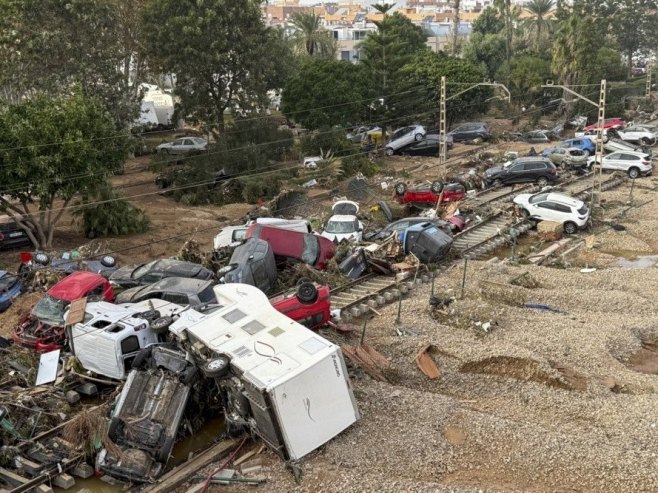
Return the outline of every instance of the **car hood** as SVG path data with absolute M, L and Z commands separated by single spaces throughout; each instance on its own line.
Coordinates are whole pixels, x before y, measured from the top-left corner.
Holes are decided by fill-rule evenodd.
M 132 274 L 135 269 L 141 265 L 137 264 L 132 264 L 120 268 L 115 271 L 110 275 L 109 280 L 115 282 L 128 281 L 132 280 Z
M 333 215 L 355 216 L 359 210 L 359 205 L 355 202 L 347 200 L 340 200 L 335 203 L 332 207 Z
M 116 298 L 116 304 L 125 303 L 130 303 L 136 295 L 147 288 L 143 286 L 139 286 L 127 289 L 118 294 Z
M 529 199 L 531 196 L 531 194 L 520 194 L 515 197 L 514 197 L 513 201 L 515 204 L 522 205 L 528 204 Z
M 485 173 L 486 176 L 493 176 L 504 173 L 504 168 L 499 166 L 500 167 L 493 167 L 486 170 Z

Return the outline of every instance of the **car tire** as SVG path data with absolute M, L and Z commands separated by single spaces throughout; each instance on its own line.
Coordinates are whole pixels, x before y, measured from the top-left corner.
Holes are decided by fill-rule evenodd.
M 628 174 L 629 178 L 634 179 L 638 178 L 640 175 L 640 170 L 636 167 L 632 167 L 628 170 Z
M 414 135 L 414 140 L 417 142 L 421 141 L 423 139 L 423 135 L 419 133 L 418 133 Z
M 542 176 L 538 178 L 537 177 L 536 183 L 538 186 L 542 188 L 548 185 L 548 180 L 546 177 Z
M 150 357 L 152 352 L 152 346 L 147 346 L 149 347 L 144 348 L 138 352 L 131 365 L 131 368 L 138 370 L 144 368 L 145 364 Z
M 155 334 L 160 335 L 166 334 L 168 328 L 172 325 L 174 321 L 171 316 L 163 316 L 165 317 L 160 317 L 152 321 L 150 324 L 151 329 Z
M 395 152 L 392 148 L 388 147 L 385 150 L 385 155 L 388 156 L 393 156 Z
M 102 266 L 109 268 L 112 268 L 116 266 L 116 260 L 113 256 L 109 255 L 105 255 L 101 258 L 100 262 Z
M 498 178 L 494 180 L 492 184 L 493 188 L 500 188 L 503 184 L 502 180 Z
M 443 183 L 439 180 L 433 181 L 430 187 L 431 191 L 436 194 L 440 194 L 442 191 L 444 187 Z
M 158 450 L 156 454 L 156 461 L 161 463 L 166 464 L 172 451 L 174 443 L 174 437 L 166 437 L 162 446 Z
M 564 224 L 563 227 L 565 234 L 570 235 L 575 234 L 578 230 L 578 226 L 574 223 L 569 221 Z
M 35 263 L 44 266 L 46 266 L 50 264 L 50 258 L 48 254 L 41 252 L 37 252 L 33 257 Z
M 210 378 L 220 378 L 224 376 L 229 372 L 230 366 L 230 358 L 227 356 L 222 354 L 206 362 L 201 366 L 201 370 L 205 377 Z
M 407 187 L 405 183 L 399 183 L 395 185 L 394 190 L 396 195 L 398 196 L 402 196 L 405 194 Z
M 641 144 L 645 146 L 649 146 L 653 144 L 652 143 L 651 139 L 647 138 L 648 137 L 643 137 L 641 140 Z
M 121 419 L 114 415 L 110 420 L 108 431 L 108 436 L 112 441 L 116 443 L 119 430 L 122 423 Z
M 303 304 L 313 304 L 317 300 L 318 296 L 318 291 L 316 287 L 312 282 L 306 282 L 301 284 L 297 287 L 296 296 L 299 301 Z
M 530 216 L 530 214 L 528 210 L 524 208 L 520 208 L 520 214 L 523 219 L 528 219 Z

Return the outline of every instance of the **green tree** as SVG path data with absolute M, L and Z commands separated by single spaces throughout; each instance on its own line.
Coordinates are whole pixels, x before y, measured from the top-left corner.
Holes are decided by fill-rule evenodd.
M 422 121 L 434 123 L 438 121 L 439 91 L 441 76 L 445 76 L 448 83 L 479 83 L 485 78 L 484 70 L 466 60 L 430 51 L 425 51 L 416 55 L 401 71 L 401 79 L 405 83 L 399 87 L 414 92 L 415 96 L 411 97 L 407 94 L 402 93 L 391 101 L 392 113 L 398 115 L 400 123 L 410 123 L 416 121 Z M 458 118 L 467 118 L 472 115 L 486 111 L 487 105 L 485 101 L 491 92 L 485 88 L 476 88 L 448 102 L 446 107 L 448 120 L 451 122 Z
M 521 55 L 519 56 L 514 56 L 509 62 L 505 62 L 497 74 L 497 79 L 508 81 L 508 87 L 513 94 L 518 94 L 515 99 L 527 104 L 536 100 L 539 95 L 544 91 L 541 86 L 546 80 L 551 78 L 551 65 L 550 61 L 531 55 Z
M 51 248 L 54 229 L 71 202 L 77 195 L 91 196 L 122 163 L 126 156 L 130 142 L 130 135 L 119 133 L 114 119 L 99 102 L 80 96 L 57 98 L 42 96 L 0 109 L 0 181 L 2 188 L 0 199 L 0 209 L 15 219 L 24 230 L 36 248 Z
M 137 84 L 123 71 L 135 57 L 137 50 L 137 32 L 127 28 L 132 19 L 127 13 L 128 0 L 3 0 L 0 4 L 0 64 L 3 74 L 1 78 L 5 102 L 16 103 L 22 99 L 40 93 L 63 95 L 76 91 L 102 102 L 118 123 L 131 122 L 137 116 L 138 106 Z M 138 0 L 130 4 L 130 9 L 136 9 L 145 0 Z
M 499 34 L 505 29 L 505 23 L 496 7 L 490 6 L 485 8 L 472 25 L 472 34 L 478 33 L 483 35 L 490 34 Z
M 362 64 L 353 64 L 343 60 L 312 59 L 303 63 L 298 73 L 289 79 L 282 92 L 282 112 L 291 119 L 302 124 L 309 129 L 316 129 L 326 126 L 339 125 L 348 126 L 368 119 L 371 103 L 377 93 L 373 90 L 372 81 L 368 68 Z
M 538 54 L 540 50 L 540 44 L 542 32 L 549 33 L 552 27 L 552 23 L 548 17 L 550 13 L 554 10 L 555 4 L 554 0 L 532 0 L 523 7 L 532 16 L 526 22 L 528 28 L 536 33 L 536 38 L 535 47 Z
M 309 56 L 333 58 L 336 52 L 336 44 L 332 36 L 332 33 L 321 26 L 321 18 L 312 11 L 293 13 L 290 22 L 295 29 L 291 37 L 297 52 L 305 54 Z
M 634 55 L 642 51 L 646 52 L 655 50 L 658 39 L 658 2 L 651 0 L 610 0 L 611 14 L 609 18 L 611 32 L 613 32 L 620 49 L 626 56 L 628 68 L 628 75 L 630 78 Z
M 501 14 L 504 25 L 504 29 L 506 40 L 506 57 L 508 61 L 511 59 L 512 53 L 512 48 L 514 24 L 514 18 L 511 0 L 494 0 L 494 6 L 498 9 Z
M 473 64 L 479 66 L 483 66 L 489 79 L 494 80 L 497 72 L 506 60 L 506 44 L 504 35 L 500 34 L 483 34 L 478 32 L 472 34 L 469 39 L 464 48 L 464 58 Z
M 273 88 L 274 81 L 279 81 L 280 60 L 271 58 L 272 44 L 280 38 L 263 25 L 258 2 L 254 0 L 153 0 L 146 11 L 144 26 L 147 52 L 152 63 L 164 72 L 177 74 L 175 94 L 181 98 L 178 113 L 193 123 L 204 123 L 212 132 L 221 132 L 224 128 L 224 113 L 228 110 L 247 112 L 264 107 L 267 103 L 267 90 Z

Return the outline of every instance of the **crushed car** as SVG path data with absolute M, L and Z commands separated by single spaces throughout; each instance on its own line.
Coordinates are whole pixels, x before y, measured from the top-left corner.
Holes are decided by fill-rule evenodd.
M 416 256 L 421 263 L 434 263 L 446 257 L 453 243 L 453 238 L 441 228 L 432 222 L 425 222 L 408 227 L 405 231 L 403 244 L 405 254 L 412 254 Z
M 442 204 L 461 200 L 465 198 L 466 194 L 466 189 L 461 183 L 451 183 L 445 184 L 438 180 L 428 183 L 422 183 L 413 187 L 409 187 L 406 183 L 402 182 L 397 183 L 394 187 L 394 199 L 401 204 L 408 204 L 420 207 L 435 206 L 440 199 Z
M 79 271 L 71 274 L 52 286 L 41 299 L 32 307 L 31 311 L 20 319 L 12 334 L 13 340 L 23 346 L 33 348 L 39 351 L 48 351 L 61 348 L 66 341 L 65 324 L 65 313 L 70 303 L 78 299 L 86 297 L 88 301 L 98 301 L 103 300 L 114 303 L 115 296 L 112 286 L 105 278 L 98 274 L 90 272 Z
M 258 288 L 262 291 L 266 293 L 270 292 L 276 282 L 278 275 L 276 263 L 272 248 L 267 241 L 255 238 L 249 238 L 234 250 L 229 260 L 228 265 L 219 270 L 220 282 L 229 283 L 240 283 L 249 284 Z
M 107 278 L 118 269 L 117 262 L 114 256 L 110 255 L 102 255 L 99 260 L 85 258 L 77 251 L 65 252 L 59 257 L 52 258 L 49 254 L 42 252 L 22 252 L 20 255 L 21 262 L 18 272 L 23 275 L 41 269 L 47 268 L 68 274 L 78 271 L 87 271 L 99 274 Z
M 3 312 L 9 308 L 15 299 L 23 293 L 26 288 L 17 275 L 0 269 L 0 312 Z
M 320 236 L 337 243 L 344 241 L 361 241 L 364 227 L 362 222 L 358 219 L 359 205 L 355 202 L 347 200 L 339 200 L 333 204 L 332 209 L 333 214 L 328 220 Z
M 110 282 L 115 286 L 123 288 L 129 288 L 137 286 L 150 284 L 161 279 L 171 277 L 182 277 L 205 280 L 215 279 L 214 273 L 208 269 L 196 263 L 172 259 L 159 259 L 147 263 L 128 265 L 114 271 L 109 277 Z
M 205 280 L 175 277 L 169 277 L 145 286 L 141 286 L 128 289 L 118 294 L 116 301 L 118 303 L 136 303 L 151 299 L 158 299 L 182 305 L 188 305 L 194 307 L 200 307 L 215 304 L 213 287 L 215 283 L 213 280 Z

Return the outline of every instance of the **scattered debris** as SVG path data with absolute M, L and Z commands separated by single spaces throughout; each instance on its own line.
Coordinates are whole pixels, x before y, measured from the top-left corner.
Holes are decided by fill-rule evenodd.
M 435 362 L 430 355 L 433 345 L 428 343 L 423 346 L 418 353 L 415 359 L 417 364 L 420 369 L 427 377 L 431 379 L 435 379 L 440 377 L 441 373 Z

